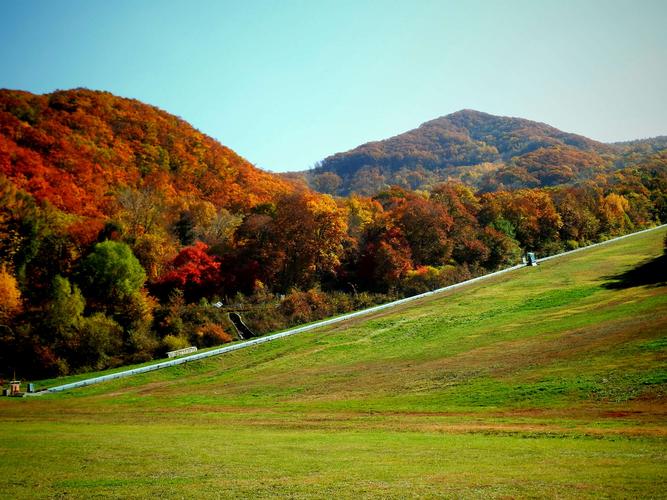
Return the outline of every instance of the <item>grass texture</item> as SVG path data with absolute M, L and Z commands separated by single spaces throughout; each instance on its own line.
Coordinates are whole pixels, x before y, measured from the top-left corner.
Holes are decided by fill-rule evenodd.
M 262 497 L 315 498 L 482 498 L 535 497 L 545 498 L 665 497 L 666 485 L 667 282 L 662 246 L 666 230 L 659 230 L 520 270 L 457 290 L 357 319 L 217 357 L 64 393 L 21 399 L 0 398 L 0 498 L 94 498 L 98 497 L 233 498 Z

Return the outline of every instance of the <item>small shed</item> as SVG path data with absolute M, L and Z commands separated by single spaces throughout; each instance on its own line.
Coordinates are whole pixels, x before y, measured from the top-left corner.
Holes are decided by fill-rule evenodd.
M 9 395 L 12 396 L 20 395 L 21 394 L 20 385 L 22 383 L 18 380 L 12 380 L 10 382 Z

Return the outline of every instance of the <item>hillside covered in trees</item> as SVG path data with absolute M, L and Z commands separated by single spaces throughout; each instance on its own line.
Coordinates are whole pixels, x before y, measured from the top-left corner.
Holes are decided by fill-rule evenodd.
M 543 187 L 577 183 L 625 166 L 630 156 L 645 155 L 665 148 L 664 138 L 613 144 L 603 144 L 579 135 L 567 133 L 545 124 L 519 118 L 496 116 L 472 110 L 464 110 L 427 122 L 415 129 L 385 140 L 367 143 L 344 153 L 335 154 L 326 158 L 312 170 L 306 173 L 306 177 L 313 188 L 322 192 L 345 195 L 352 193 L 372 195 L 391 185 L 397 185 L 409 189 L 429 189 L 440 182 L 457 180 L 484 192 L 512 189 Z
M 109 93 L 79 89 L 38 96 L 20 91 L 0 90 L 0 172 L 11 179 L 16 186 L 66 212 L 93 217 L 109 217 L 117 208 L 117 194 L 124 189 L 136 189 L 159 198 L 203 200 L 228 209 L 241 210 L 272 199 L 278 193 L 288 192 L 291 188 L 279 178 L 257 169 L 225 146 L 199 132 L 179 118 L 135 100 L 119 98 Z
M 215 345 L 233 340 L 235 333 L 225 311 L 243 309 L 246 322 L 258 334 L 439 287 L 518 262 L 525 251 L 549 254 L 667 221 L 667 150 L 660 141 L 605 145 L 540 124 L 465 111 L 430 123 L 431 139 L 413 133 L 411 147 L 395 143 L 395 138 L 348 157 L 336 155 L 322 164 L 356 176 L 354 164 L 372 160 L 392 171 L 401 172 L 399 158 L 418 158 L 423 172 L 451 169 L 460 173 L 476 160 L 480 177 L 452 176 L 450 182 L 381 184 L 381 189 L 344 196 L 317 193 L 300 183 L 259 170 L 222 145 L 173 116 L 145 104 L 106 93 L 79 89 L 40 96 L 18 91 L 0 91 L 0 325 L 0 377 L 15 369 L 21 377 L 73 373 L 147 360 L 179 347 Z M 437 142 L 438 153 L 425 154 Z M 492 179 L 503 181 L 490 188 Z

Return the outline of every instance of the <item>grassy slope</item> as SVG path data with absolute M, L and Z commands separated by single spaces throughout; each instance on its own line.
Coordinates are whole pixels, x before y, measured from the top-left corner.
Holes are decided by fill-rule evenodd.
M 667 288 L 655 284 L 658 266 L 647 273 L 619 276 L 661 254 L 664 229 L 509 274 L 462 290 L 362 319 L 207 360 L 71 392 L 21 400 L 0 399 L 0 497 L 121 495 L 125 496 L 347 496 L 546 496 L 662 496 L 667 489 L 665 460 L 667 356 Z

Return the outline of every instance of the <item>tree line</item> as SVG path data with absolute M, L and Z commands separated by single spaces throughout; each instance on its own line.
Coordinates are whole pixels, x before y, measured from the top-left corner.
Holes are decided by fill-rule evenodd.
M 369 198 L 356 195 L 336 198 L 301 188 L 235 213 L 205 200 L 172 200 L 156 187 L 118 189 L 111 214 L 100 225 L 62 210 L 21 190 L 6 177 L 0 177 L 0 296 L 0 366 L 32 376 L 57 375 L 145 361 L 186 345 L 210 346 L 234 340 L 234 331 L 223 311 L 211 305 L 218 301 L 244 310 L 248 324 L 258 334 L 447 285 L 519 262 L 523 253 L 530 250 L 544 256 L 667 221 L 667 162 L 664 153 L 641 165 L 598 177 L 577 185 L 479 193 L 461 183 L 444 183 L 427 192 L 393 186 Z
M 456 159 L 445 183 L 425 169 L 386 172 L 367 169 L 356 181 L 355 195 L 335 196 L 317 193 L 295 179 L 265 173 L 178 118 L 146 104 L 100 92 L 78 89 L 42 95 L 0 89 L 0 376 L 39 377 L 81 372 L 148 360 L 187 345 L 206 347 L 235 340 L 235 332 L 225 313 L 231 309 L 243 310 L 244 320 L 255 333 L 260 334 L 447 285 L 518 262 L 526 250 L 548 255 L 667 221 L 667 151 L 662 140 L 625 145 L 621 156 L 607 156 L 608 147 L 540 125 L 467 111 L 432 124 L 428 142 L 414 133 L 396 152 L 396 159 L 439 145 L 442 133 L 448 137 L 438 154 Z M 335 175 L 320 177 L 322 191 L 338 192 Z M 469 151 L 475 159 L 493 153 L 494 163 L 469 164 Z M 369 163 L 380 144 L 370 144 L 360 161 Z M 588 153 L 571 150 L 588 146 Z

